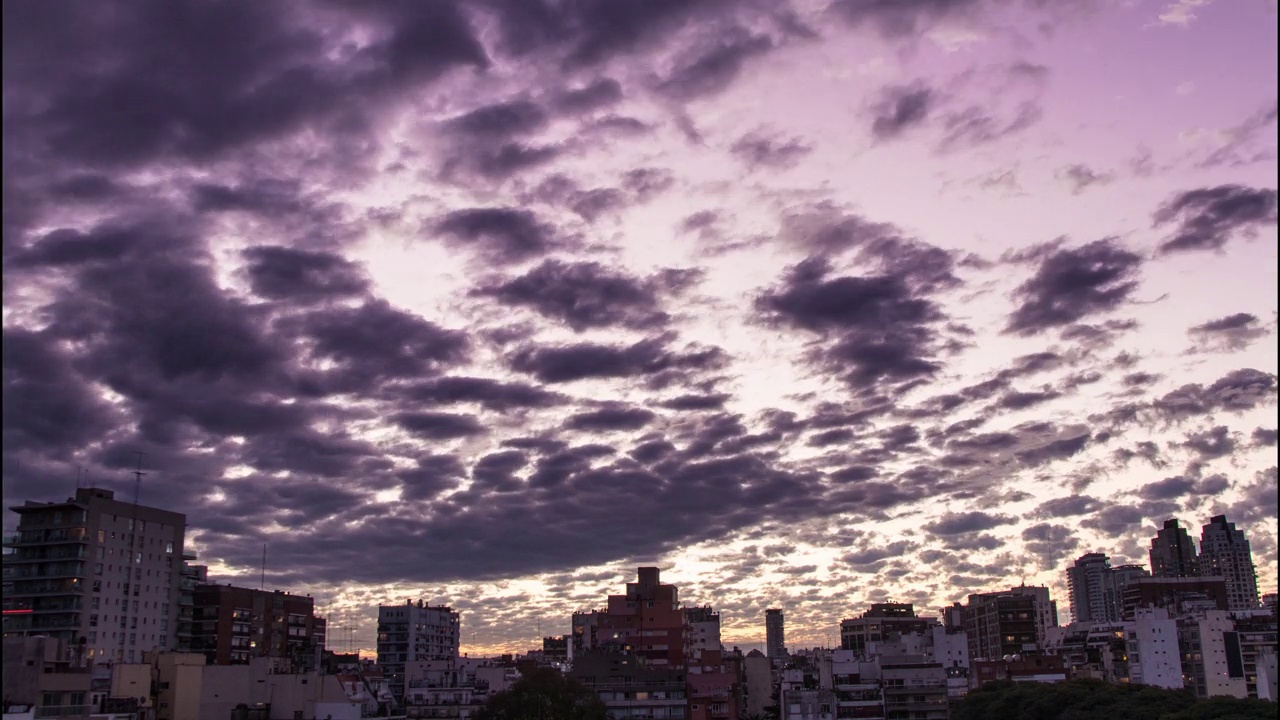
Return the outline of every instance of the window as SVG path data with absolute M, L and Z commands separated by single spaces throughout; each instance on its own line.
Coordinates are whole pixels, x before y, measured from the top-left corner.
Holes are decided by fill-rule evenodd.
M 174 543 L 171 541 L 167 541 L 165 550 L 166 554 L 173 554 L 174 550 Z
M 102 589 L 102 582 L 104 581 L 98 580 L 93 580 L 93 592 L 100 592 Z
M 96 641 L 96 631 L 89 631 L 87 637 L 87 642 L 91 644 Z
M 97 540 L 100 544 L 105 542 L 105 537 L 106 531 L 101 529 L 97 531 Z
M 141 552 L 137 552 L 135 556 L 135 564 L 140 564 L 142 561 L 142 557 L 143 553 Z
M 131 532 L 134 528 L 134 520 L 130 518 L 127 522 L 127 529 Z
M 92 627 L 96 627 L 98 623 L 98 614 L 91 614 L 89 620 L 89 625 Z
M 99 609 L 100 605 L 100 597 L 95 596 L 91 598 L 91 609 Z
M 103 563 L 95 563 L 95 575 L 103 575 Z M 94 582 L 99 582 L 98 580 Z
M 146 525 L 145 521 L 139 521 L 139 525 L 138 530 L 139 533 L 145 532 L 146 526 Z

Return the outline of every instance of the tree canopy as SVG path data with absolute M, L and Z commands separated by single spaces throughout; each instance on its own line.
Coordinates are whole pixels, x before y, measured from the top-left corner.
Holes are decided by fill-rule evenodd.
M 473 720 L 608 720 L 607 707 L 595 693 L 574 680 L 553 669 L 536 667 L 523 670 L 523 676 L 509 690 L 497 693 L 473 716 Z
M 1001 718 L 1007 720 L 1093 720 L 1097 718 L 1112 718 L 1129 720 L 1274 720 L 1277 716 L 1277 704 L 1269 701 L 1231 698 L 1196 699 L 1190 691 L 1161 689 L 1149 686 L 1109 683 L 1093 680 L 1074 680 L 1064 683 L 1024 683 L 1002 682 L 990 683 L 972 691 L 953 707 L 952 720 L 984 720 L 988 718 Z

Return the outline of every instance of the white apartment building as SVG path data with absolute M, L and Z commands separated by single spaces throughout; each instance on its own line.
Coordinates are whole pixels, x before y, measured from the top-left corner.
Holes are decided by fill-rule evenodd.
M 460 644 L 460 614 L 446 606 L 431 606 L 420 599 L 415 603 L 410 600 L 402 605 L 379 605 L 378 621 L 377 662 L 384 670 L 389 687 L 398 700 L 404 697 L 406 678 L 406 665 L 409 661 L 442 660 L 458 657 Z
M 69 649 L 84 648 L 80 661 L 106 661 L 141 662 L 144 651 L 173 649 L 176 645 L 180 582 L 186 521 L 184 514 L 118 501 L 110 489 L 82 488 L 64 502 L 28 502 L 9 508 L 20 516 L 17 534 L 6 544 L 12 551 L 4 555 L 4 635 L 43 635 L 62 640 Z

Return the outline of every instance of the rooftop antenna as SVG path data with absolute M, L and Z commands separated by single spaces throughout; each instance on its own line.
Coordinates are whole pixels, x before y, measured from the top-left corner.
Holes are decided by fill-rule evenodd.
M 265 590 L 265 572 L 267 548 L 267 544 L 264 542 L 262 565 L 260 579 L 260 590 Z

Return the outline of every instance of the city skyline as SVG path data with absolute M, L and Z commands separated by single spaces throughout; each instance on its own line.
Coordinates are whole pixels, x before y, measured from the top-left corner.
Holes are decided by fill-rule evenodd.
M 419 598 L 460 611 L 464 653 L 522 652 L 607 595 L 641 566 L 660 566 L 688 604 L 721 611 L 725 645 L 763 643 L 765 608 L 783 608 L 787 645 L 824 645 L 843 618 L 890 599 L 929 609 L 1021 583 L 1047 586 L 1066 611 L 1068 566 L 1088 551 L 1141 565 L 1162 522 L 1177 518 L 1198 544 L 1201 525 L 1222 514 L 1248 535 L 1262 593 L 1277 589 L 1277 21 L 1275 2 L 851 0 L 551 3 L 479 0 L 466 3 L 220 2 L 108 4 L 4 3 L 4 494 L 7 499 L 59 500 L 90 484 L 130 501 L 142 453 L 141 504 L 187 515 L 186 543 L 217 582 L 310 594 L 335 639 L 347 628 L 372 652 L 378 604 Z

